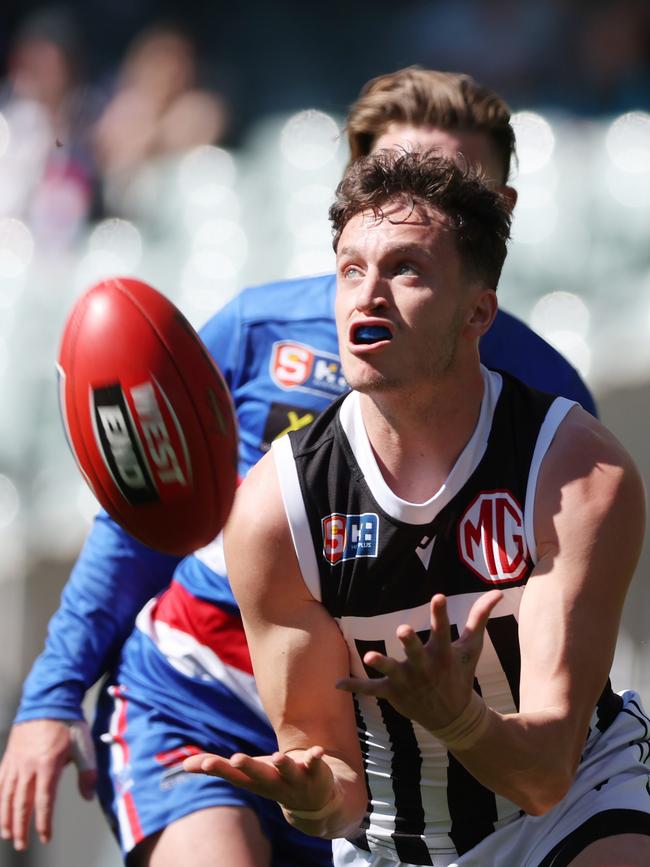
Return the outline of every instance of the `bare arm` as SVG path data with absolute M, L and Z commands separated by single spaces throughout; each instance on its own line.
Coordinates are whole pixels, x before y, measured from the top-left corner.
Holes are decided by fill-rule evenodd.
M 336 688 L 337 681 L 349 673 L 348 649 L 335 621 L 318 601 L 311 596 L 302 578 L 288 528 L 272 455 L 268 455 L 253 469 L 241 487 L 224 537 L 230 580 L 240 606 L 260 696 L 277 735 L 280 753 L 259 759 L 236 755 L 229 761 L 215 757 L 193 757 L 184 763 L 187 770 L 215 773 L 243 787 L 280 802 L 290 822 L 310 834 L 327 837 L 339 836 L 357 826 L 365 811 L 366 796 L 352 697 Z M 297 818 L 289 811 L 319 811 L 330 804 L 333 809 L 322 819 Z
M 645 497 L 642 481 L 631 459 L 611 433 L 584 411 L 574 408 L 560 428 L 542 468 L 537 495 L 535 530 L 539 560 L 522 600 L 519 630 L 522 660 L 520 709 L 524 725 L 517 728 L 518 738 L 530 739 L 524 723 L 532 719 L 534 734 L 527 751 L 533 762 L 522 770 L 539 796 L 542 808 L 547 808 L 564 795 L 572 780 L 583 748 L 590 718 L 608 676 L 614 654 L 624 600 L 641 552 L 645 521 Z M 548 720 L 538 732 L 534 728 L 536 714 Z M 545 778 L 551 781 L 546 804 Z
M 78 765 L 79 790 L 84 798 L 92 799 L 96 778 L 93 746 L 81 706 L 84 693 L 106 671 L 115 652 L 133 627 L 136 615 L 144 603 L 169 582 L 178 559 L 152 551 L 130 536 L 104 513 L 100 512 L 64 589 L 60 606 L 50 622 L 45 648 L 35 662 L 24 685 L 16 722 L 11 729 L 0 767 L 0 829 L 3 839 L 13 839 L 16 849 L 26 849 L 31 818 L 42 842 L 47 842 L 52 836 L 52 819 L 59 779 L 64 767 L 71 759 Z
M 539 559 L 522 598 L 519 626 L 522 663 L 520 712 L 504 716 L 490 709 L 479 739 L 469 747 L 453 750 L 468 770 L 487 787 L 517 803 L 530 814 L 544 813 L 565 795 L 576 771 L 593 708 L 606 682 L 613 655 L 624 598 L 640 553 L 644 524 L 644 494 L 640 478 L 628 455 L 609 432 L 584 412 L 574 408 L 562 424 L 542 466 L 537 493 L 535 528 Z M 489 593 L 474 606 L 465 631 L 457 643 L 450 643 L 445 598 L 437 595 L 432 602 L 432 638 L 424 648 L 408 626 L 397 630 L 408 657 L 403 663 L 370 653 L 364 658 L 386 676 L 368 683 L 345 679 L 342 687 L 386 696 L 398 710 L 435 732 L 451 723 L 469 701 L 473 671 L 481 649 L 485 621 L 497 598 Z

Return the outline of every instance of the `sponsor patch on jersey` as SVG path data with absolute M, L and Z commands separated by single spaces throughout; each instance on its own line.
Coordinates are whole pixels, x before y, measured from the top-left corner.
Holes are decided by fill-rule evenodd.
M 323 545 L 323 553 L 326 560 L 333 565 L 343 561 L 363 557 L 377 557 L 379 526 L 378 516 L 374 513 L 367 513 L 352 515 L 334 513 L 322 519 Z
M 343 374 L 338 356 L 294 341 L 280 341 L 273 344 L 270 365 L 270 374 L 274 382 L 284 390 L 298 390 L 334 399 L 349 389 Z
M 267 418 L 263 434 L 262 451 L 265 452 L 269 450 L 274 440 L 286 433 L 299 430 L 310 425 L 317 415 L 317 411 L 278 402 L 272 402 Z
M 510 491 L 487 491 L 479 494 L 466 510 L 458 525 L 458 546 L 461 558 L 485 583 L 500 584 L 516 581 L 524 577 L 529 567 L 528 552 L 525 535 L 523 510 Z

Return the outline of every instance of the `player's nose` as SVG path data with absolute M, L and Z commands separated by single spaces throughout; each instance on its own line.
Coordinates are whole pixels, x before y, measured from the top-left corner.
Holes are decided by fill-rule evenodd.
M 373 269 L 368 269 L 363 279 L 357 287 L 357 293 L 355 299 L 355 305 L 357 310 L 366 314 L 388 306 L 388 287 L 380 274 Z

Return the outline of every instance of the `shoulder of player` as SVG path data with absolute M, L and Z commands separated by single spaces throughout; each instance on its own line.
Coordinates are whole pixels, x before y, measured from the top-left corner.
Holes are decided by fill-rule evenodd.
M 505 369 L 535 388 L 575 399 L 593 415 L 597 415 L 595 403 L 592 395 L 576 370 L 559 351 L 516 316 L 500 308 L 490 329 L 481 341 L 481 357 L 486 366 Z
M 244 289 L 237 297 L 241 319 L 245 322 L 265 321 L 278 319 L 289 320 L 324 317 L 332 317 L 335 276 L 331 274 L 291 279 L 256 285 Z
M 564 356 L 541 336 L 522 320 L 513 314 L 499 307 L 494 321 L 483 342 L 488 343 L 490 338 L 510 342 L 514 341 L 518 345 L 526 346 L 530 351 L 531 345 L 535 351 L 543 353 L 545 357 L 555 359 L 563 365 L 570 366 Z
M 289 535 L 273 455 L 269 452 L 253 467 L 239 487 L 228 523 L 228 531 L 231 536 L 235 535 L 244 543 L 252 543 L 256 545 L 275 545 L 286 540 Z
M 605 515 L 616 511 L 643 516 L 645 499 L 643 482 L 633 459 L 611 431 L 581 407 L 575 406 L 567 415 L 559 427 L 541 468 L 538 487 L 536 513 L 541 510 L 551 517 L 562 511 L 579 513 L 580 519 L 600 523 Z
M 238 490 L 233 509 L 225 530 L 225 554 L 229 578 L 246 622 L 250 624 L 264 612 L 267 617 L 277 617 L 280 611 L 292 609 L 303 601 L 311 598 L 302 579 L 285 512 L 272 453 L 267 453 L 252 469 Z

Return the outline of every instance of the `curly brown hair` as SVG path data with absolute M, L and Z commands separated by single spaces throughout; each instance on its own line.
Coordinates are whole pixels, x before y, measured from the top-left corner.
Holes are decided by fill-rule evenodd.
M 440 155 L 436 148 L 420 152 L 396 149 L 377 151 L 352 163 L 337 188 L 335 201 L 330 208 L 329 214 L 333 232 L 333 247 L 336 252 L 342 231 L 351 218 L 360 213 L 370 211 L 379 219 L 383 219 L 383 208 L 389 203 L 402 201 L 412 210 L 421 205 L 443 214 L 454 233 L 458 251 L 468 272 L 484 281 L 490 288 L 496 289 L 505 257 L 511 222 L 511 210 L 504 196 L 488 187 L 479 171 L 468 165 L 464 166 Z
M 493 91 L 476 82 L 470 75 L 424 69 L 416 65 L 371 79 L 363 88 L 359 97 L 349 110 L 346 126 L 351 162 L 370 153 L 376 141 L 387 129 L 391 123 L 402 123 L 417 127 L 430 126 L 443 129 L 480 132 L 486 135 L 503 170 L 501 181 L 505 184 L 509 177 L 512 160 L 515 156 L 515 138 L 509 106 Z

